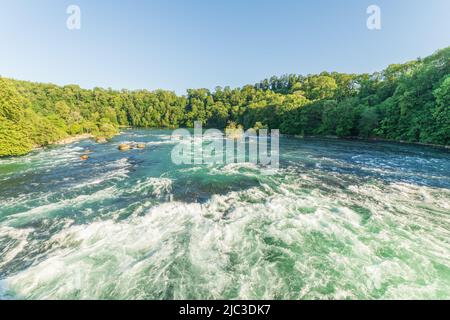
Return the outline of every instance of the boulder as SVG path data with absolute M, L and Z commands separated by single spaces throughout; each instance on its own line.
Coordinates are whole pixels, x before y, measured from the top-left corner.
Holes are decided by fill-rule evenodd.
M 140 149 L 144 149 L 146 147 L 145 144 L 139 143 L 141 144 L 137 144 L 136 147 L 136 148 Z
M 102 143 L 107 143 L 107 142 L 106 138 L 102 137 L 98 137 L 96 140 L 97 143 L 104 144 Z
M 120 144 L 118 147 L 119 150 L 122 151 L 126 151 L 131 149 L 131 146 L 127 144 Z
M 89 156 L 87 155 L 83 155 L 79 158 L 84 161 L 85 161 L 89 159 Z

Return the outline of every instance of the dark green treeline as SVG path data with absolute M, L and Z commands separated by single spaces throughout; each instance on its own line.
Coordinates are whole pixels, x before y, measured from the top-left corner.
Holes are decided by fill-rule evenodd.
M 205 127 L 224 128 L 230 122 L 242 124 L 245 128 L 258 127 L 279 128 L 282 133 L 301 135 L 330 135 L 345 137 L 379 138 L 446 145 L 450 145 L 450 47 L 439 51 L 429 57 L 402 64 L 391 65 L 383 71 L 372 74 L 349 74 L 324 72 L 318 75 L 286 75 L 267 79 L 259 83 L 235 89 L 217 87 L 213 92 L 206 89 L 189 89 L 186 96 L 178 96 L 173 92 L 161 90 L 151 92 L 146 90 L 130 91 L 124 90 L 120 91 L 100 89 L 86 90 L 74 85 L 60 86 L 0 78 L 0 156 L 24 155 L 37 146 L 45 146 L 68 136 L 89 133 L 95 136 L 108 138 L 117 133 L 120 126 L 171 128 L 193 126 L 194 121 L 201 121 Z

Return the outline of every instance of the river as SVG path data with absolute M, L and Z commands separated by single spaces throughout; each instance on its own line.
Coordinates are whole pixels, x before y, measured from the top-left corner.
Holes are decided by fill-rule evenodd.
M 247 163 L 222 165 L 174 165 L 170 159 L 174 144 L 169 130 L 128 130 L 105 145 L 88 140 L 64 146 L 56 146 L 36 151 L 24 157 L 0 159 L 0 298 L 5 299 L 409 299 L 450 299 L 450 152 L 444 149 L 392 143 L 285 137 L 280 138 L 280 169 L 271 175 L 263 174 L 260 166 Z M 144 143 L 146 148 L 120 152 L 116 147 L 123 142 Z M 87 161 L 81 161 L 80 157 L 87 148 L 92 152 Z

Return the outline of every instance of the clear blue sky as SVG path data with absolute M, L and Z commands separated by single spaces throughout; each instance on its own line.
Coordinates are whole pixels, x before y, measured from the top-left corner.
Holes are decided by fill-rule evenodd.
M 450 45 L 450 0 L 347 0 L 343 1 L 307 0 L 134 0 L 130 1 L 82 0 L 2 0 L 0 4 L 0 75 L 18 79 L 65 84 L 75 83 L 89 89 L 95 86 L 134 89 L 167 89 L 182 93 L 188 88 L 213 88 L 217 85 L 234 87 L 254 83 L 267 77 L 289 73 L 317 73 L 322 71 L 371 72 L 381 69 L 391 63 L 398 63 L 428 55 L 439 49 Z M 366 27 L 366 9 L 371 3 L 380 6 L 382 15 L 382 31 L 369 31 Z M 81 30 L 69 31 L 66 27 L 66 8 L 71 4 L 79 5 L 82 13 Z

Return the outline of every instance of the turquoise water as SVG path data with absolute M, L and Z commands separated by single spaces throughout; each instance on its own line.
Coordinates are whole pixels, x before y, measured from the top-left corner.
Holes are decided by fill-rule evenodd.
M 260 167 L 250 164 L 175 166 L 170 159 L 172 147 L 171 132 L 163 130 L 130 130 L 102 145 L 88 141 L 36 151 L 25 157 L 0 160 L 0 297 L 4 299 L 263 299 L 391 299 L 395 298 L 450 299 L 450 153 L 444 149 L 371 142 L 286 138 L 280 138 L 280 170 L 272 175 L 263 175 Z M 116 148 L 120 142 L 144 142 L 146 149 L 121 152 Z M 89 161 L 80 161 L 79 156 L 87 149 L 92 151 Z

